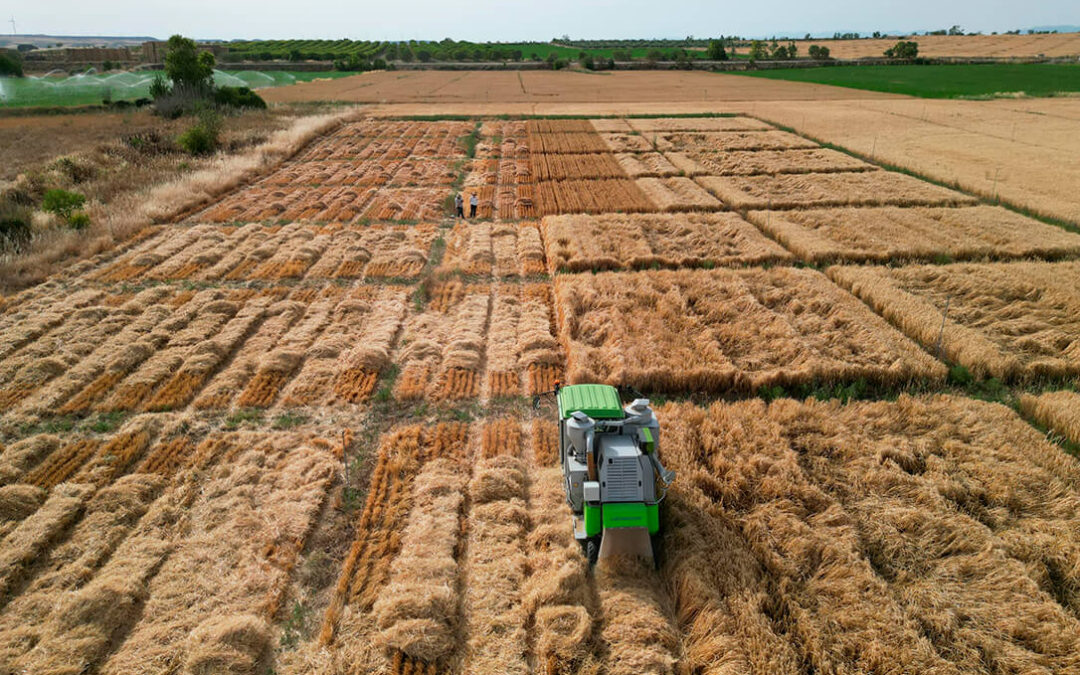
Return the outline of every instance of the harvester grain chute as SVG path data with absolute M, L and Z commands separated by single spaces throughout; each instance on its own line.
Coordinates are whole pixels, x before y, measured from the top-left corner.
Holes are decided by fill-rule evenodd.
M 665 469 L 658 458 L 660 434 L 659 425 L 647 399 L 639 397 L 624 407 L 617 389 L 609 385 L 580 384 L 554 388 L 559 418 L 560 459 L 567 501 L 572 510 L 574 535 L 590 563 L 612 555 L 634 555 L 658 561 L 660 526 L 659 507 L 676 473 Z

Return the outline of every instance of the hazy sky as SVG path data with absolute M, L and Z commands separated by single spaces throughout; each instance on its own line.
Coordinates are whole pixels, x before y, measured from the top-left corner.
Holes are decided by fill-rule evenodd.
M 846 31 L 924 30 L 958 24 L 968 31 L 1000 31 L 1044 25 L 1080 24 L 1080 0 L 841 0 L 837 1 L 789 0 L 726 2 L 703 0 L 646 1 L 584 0 L 404 0 L 302 0 L 291 2 L 248 0 L 193 0 L 157 2 L 142 0 L 3 0 L 0 4 L 0 19 L 7 21 L 14 15 L 19 33 L 74 35 L 150 35 L 164 38 L 176 32 L 204 39 L 265 38 L 440 39 L 444 37 L 481 41 L 547 40 L 568 33 L 572 38 L 703 37 L 727 34 L 754 36 Z M 0 32 L 11 32 L 10 24 L 0 24 Z

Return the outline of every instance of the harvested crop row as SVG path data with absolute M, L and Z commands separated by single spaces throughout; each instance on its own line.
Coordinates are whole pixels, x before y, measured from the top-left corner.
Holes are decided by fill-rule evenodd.
M 614 557 L 601 560 L 596 566 L 595 575 L 601 615 L 598 638 L 605 651 L 605 672 L 611 675 L 672 675 L 680 652 L 680 640 L 672 621 L 660 580 L 647 562 L 636 558 Z
M 215 661 L 203 661 L 216 646 L 218 667 L 234 668 L 257 661 L 270 641 L 268 622 L 272 621 L 295 562 L 324 499 L 334 469 L 329 453 L 290 434 L 261 436 L 252 433 L 247 450 L 207 482 L 202 493 L 190 507 L 190 529 L 147 587 L 149 597 L 143 615 L 119 650 L 102 665 L 101 673 L 170 672 L 170 663 L 185 663 L 192 672 L 208 672 Z M 249 637 L 238 640 L 229 634 L 236 621 L 243 621 Z M 236 650 L 238 654 L 221 653 L 223 649 Z
M 816 263 L 847 262 L 881 262 L 938 259 L 942 257 L 959 260 L 998 259 L 1040 257 L 1050 259 L 1080 255 L 1080 236 L 999 207 L 976 206 L 965 208 L 842 208 L 779 212 L 755 211 L 748 213 L 748 219 L 805 261 Z
M 641 137 L 649 139 L 649 145 L 660 152 L 718 152 L 807 149 L 818 148 L 818 144 L 791 133 L 777 130 L 730 132 L 701 132 L 651 133 Z
M 627 175 L 611 153 L 574 154 L 552 154 L 532 153 L 531 158 L 531 176 L 538 181 L 577 179 L 620 178 Z
M 596 270 L 641 269 L 655 266 L 684 267 L 756 265 L 787 262 L 793 259 L 790 254 L 735 213 L 674 215 L 666 214 L 584 216 L 549 216 L 542 221 L 550 274 Z
M 671 178 L 638 178 L 635 182 L 641 190 L 654 205 L 658 211 L 672 212 L 716 211 L 722 208 L 722 204 L 705 190 L 690 179 L 685 177 L 673 177 Z
M 944 378 L 945 369 L 853 297 L 836 287 L 817 271 L 775 267 L 767 270 L 688 270 L 558 276 L 555 281 L 556 303 L 561 339 L 568 351 L 568 379 L 572 382 L 601 382 L 630 384 L 644 390 L 682 392 L 754 391 L 763 386 L 808 384 L 814 382 L 842 382 L 860 378 L 886 385 L 898 385 L 917 380 Z
M 42 659 L 22 656 L 37 645 L 39 652 L 46 653 L 64 647 L 47 638 L 49 621 L 59 619 L 53 613 L 57 598 L 76 591 L 95 575 L 135 529 L 139 520 L 163 490 L 163 480 L 142 474 L 125 477 L 99 491 L 87 503 L 84 517 L 73 527 L 65 542 L 44 553 L 35 561 L 40 571 L 20 594 L 9 603 L 0 614 L 0 662 L 13 665 L 22 657 L 20 666 L 34 672 L 43 672 L 37 668 L 31 668 L 30 663 L 42 664 Z M 85 660 L 87 655 L 83 649 L 77 659 Z M 50 666 L 58 665 L 54 660 Z
M 589 586 L 587 562 L 567 529 L 572 515 L 566 503 L 561 470 L 556 468 L 530 470 L 528 489 L 528 514 L 532 529 L 528 536 L 525 549 L 529 565 L 533 572 L 525 581 L 522 590 L 522 605 L 534 624 L 528 639 L 537 663 L 536 671 L 549 675 L 590 672 L 600 667 L 593 627 L 595 611 Z
M 309 185 L 315 186 L 334 185 L 365 187 L 377 187 L 389 184 L 403 164 L 402 160 L 373 160 L 343 161 L 330 160 L 326 161 L 288 162 L 261 182 L 267 185 L 282 186 Z
M 715 152 L 669 151 L 663 155 L 675 167 L 687 176 L 710 175 L 753 175 L 845 172 L 879 170 L 874 166 L 837 150 L 821 148 L 791 150 L 768 150 Z
M 410 657 L 431 663 L 446 659 L 454 650 L 460 600 L 458 594 L 459 563 L 454 553 L 459 547 L 460 519 L 464 501 L 463 493 L 468 480 L 468 465 L 442 458 L 426 462 L 413 481 L 411 507 L 401 535 L 401 550 L 394 560 L 391 576 L 372 607 L 379 632 L 374 640 L 391 653 L 399 651 Z
M 367 398 L 375 386 L 374 374 L 382 372 L 390 363 L 390 351 L 407 312 L 407 289 L 392 287 L 372 289 L 371 297 L 363 299 L 347 299 L 335 306 L 327 326 L 306 350 L 304 363 L 293 382 L 283 393 L 283 404 L 287 406 L 308 405 L 328 402 L 328 394 L 332 393 L 332 399 L 354 403 Z
M 468 515 L 468 534 L 463 568 L 466 584 L 463 601 L 462 633 L 466 636 L 463 652 L 463 672 L 482 674 L 491 673 L 528 674 L 527 616 L 522 603 L 522 590 L 529 572 L 524 552 L 525 540 L 530 524 L 525 500 L 527 483 L 526 466 L 516 454 L 520 452 L 520 424 L 515 420 L 502 420 L 516 427 L 517 448 L 512 441 L 504 443 L 505 454 L 489 454 L 490 447 L 485 448 L 486 458 L 478 464 L 469 486 L 471 505 Z M 485 428 L 485 442 L 490 432 L 488 424 Z
M 828 275 L 867 303 L 927 349 L 940 350 L 949 360 L 963 365 L 977 375 L 1002 378 L 1063 377 L 1080 374 L 1080 293 L 1075 282 L 1080 274 L 1080 262 L 1051 263 L 1005 263 L 914 266 L 891 269 L 860 267 L 832 267 Z
M 101 365 L 101 359 L 115 355 L 116 350 L 151 328 L 167 313 L 167 309 L 152 306 L 169 293 L 163 289 L 149 289 L 117 306 L 110 305 L 108 296 L 102 297 L 98 304 L 78 310 L 48 333 L 0 361 L 0 407 L 7 409 L 35 407 L 38 401 L 51 398 L 55 390 L 79 386 L 74 380 L 85 383 L 92 376 L 86 369 L 91 364 Z
M 396 122 L 368 121 L 361 126 L 349 125 L 314 144 L 299 156 L 300 161 L 336 159 L 400 159 L 417 156 L 451 158 L 465 155 L 460 138 L 471 132 L 472 126 L 470 122 L 412 122 L 405 126 Z
M 652 212 L 656 208 L 646 194 L 631 179 L 607 179 L 603 180 L 573 180 L 537 183 L 534 197 L 539 215 L 554 215 L 570 213 L 601 213 L 610 212 L 633 213 Z
M 1060 434 L 1074 443 L 1080 444 L 1080 395 L 1072 391 L 1058 391 L 1035 396 L 1028 394 L 1021 395 L 1020 407 L 1024 414 L 1033 419 L 1040 424 Z
M 701 176 L 695 180 L 730 207 L 736 209 L 792 209 L 812 207 L 855 206 L 964 206 L 977 204 L 977 199 L 900 173 L 885 171 L 850 173 L 790 174 L 752 176 Z
M 536 223 L 503 224 L 473 223 L 463 221 L 456 224 L 447 238 L 446 248 L 439 271 L 447 273 L 462 273 L 467 275 L 507 277 L 514 276 L 529 276 L 544 273 L 543 248 Z

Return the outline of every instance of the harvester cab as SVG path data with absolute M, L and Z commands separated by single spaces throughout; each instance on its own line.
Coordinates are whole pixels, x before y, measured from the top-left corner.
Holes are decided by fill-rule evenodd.
M 624 407 L 616 387 L 597 384 L 578 384 L 555 388 L 559 419 L 560 457 L 567 501 L 573 513 L 574 535 L 591 565 L 599 558 L 615 555 L 634 555 L 657 561 L 659 557 L 660 529 L 659 507 L 676 473 L 665 469 L 658 458 L 659 424 L 646 398 L 637 398 Z

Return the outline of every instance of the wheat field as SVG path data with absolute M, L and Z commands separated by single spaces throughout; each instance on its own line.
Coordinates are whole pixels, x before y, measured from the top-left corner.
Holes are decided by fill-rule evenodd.
M 751 117 L 430 120 L 363 118 L 357 113 L 237 177 L 180 217 L 164 219 L 21 292 L 0 297 L 0 673 L 375 675 L 610 675 L 1074 672 L 1080 650 L 1080 472 L 1074 456 L 1077 428 L 1077 235 L 823 147 Z M 663 546 L 658 565 L 617 557 L 590 568 L 572 536 L 551 389 L 569 381 L 631 385 L 653 400 L 661 423 L 660 456 L 679 475 L 662 505 Z M 455 191 L 480 200 L 477 216 L 457 219 L 449 208 Z

